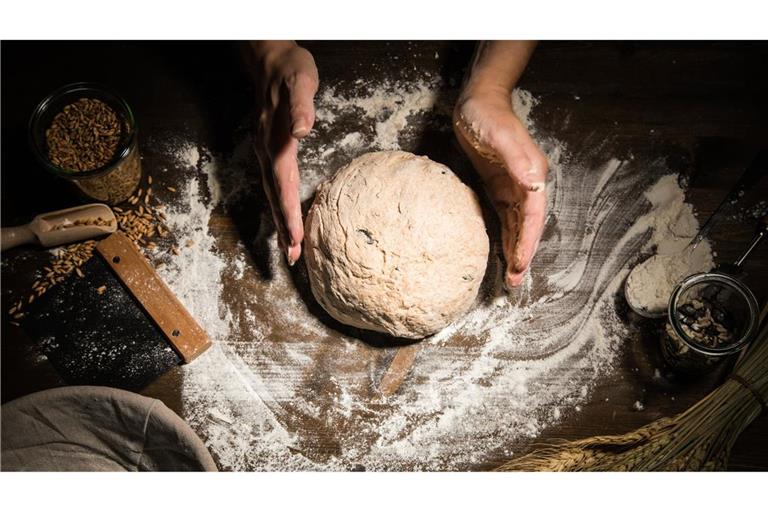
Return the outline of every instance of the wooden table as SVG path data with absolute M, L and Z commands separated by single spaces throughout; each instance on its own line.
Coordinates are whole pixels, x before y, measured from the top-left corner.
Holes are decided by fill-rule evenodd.
M 536 125 L 576 148 L 597 139 L 619 158 L 632 154 L 648 158 L 665 158 L 670 169 L 691 176 L 689 198 L 702 218 L 713 210 L 757 149 L 768 142 L 768 45 L 757 43 L 682 43 L 544 42 L 538 48 L 520 85 L 542 99 L 547 109 L 537 114 Z M 98 81 L 121 91 L 138 113 L 142 141 L 174 132 L 189 133 L 215 151 L 225 153 L 232 149 L 232 134 L 250 108 L 252 93 L 235 43 L 99 43 L 15 42 L 2 44 L 2 225 L 26 222 L 33 214 L 70 205 L 76 198 L 35 164 L 26 145 L 26 121 L 36 102 L 58 86 L 75 81 Z M 641 334 L 622 352 L 620 368 L 602 381 L 580 413 L 543 432 L 538 441 L 628 432 L 656 419 L 682 411 L 714 387 L 722 376 L 662 383 L 654 379 L 641 341 L 643 329 L 652 329 L 641 323 Z M 472 53 L 472 42 L 306 42 L 317 62 L 321 80 L 353 80 L 358 76 L 404 79 L 414 78 L 426 71 L 443 77 L 446 83 L 459 83 Z M 2 328 L 2 402 L 36 390 L 63 384 L 50 366 L 36 362 L 25 338 L 4 313 Z M 768 470 L 768 420 L 764 415 L 745 431 L 734 448 L 730 470 Z M 714 241 L 720 257 L 729 260 L 741 251 L 754 226 L 733 221 L 725 224 Z M 9 255 L 24 259 L 16 274 L 3 271 L 3 311 L 8 309 L 9 291 L 24 287 L 23 268 L 33 268 L 45 259 L 41 252 L 26 248 Z M 169 372 L 143 391 L 180 411 L 180 371 Z M 750 282 L 762 302 L 768 292 L 768 247 L 762 246 L 749 261 Z M 219 214 L 211 223 L 211 231 L 224 246 L 235 244 L 243 237 L 242 226 Z M 645 409 L 639 412 L 632 407 L 639 393 L 645 397 Z M 493 468 L 500 460 L 489 460 L 473 469 Z M 516 454 L 531 448 L 530 442 L 515 447 Z M 768 183 L 755 193 L 768 198 Z

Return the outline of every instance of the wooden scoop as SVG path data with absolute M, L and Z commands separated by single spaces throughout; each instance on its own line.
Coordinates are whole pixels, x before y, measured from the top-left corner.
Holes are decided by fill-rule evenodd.
M 103 204 L 96 203 L 47 213 L 36 216 L 29 224 L 15 227 L 1 228 L 0 249 L 1 251 L 25 244 L 39 244 L 45 247 L 51 247 L 94 238 L 115 232 L 117 227 L 117 221 L 114 214 L 110 208 Z

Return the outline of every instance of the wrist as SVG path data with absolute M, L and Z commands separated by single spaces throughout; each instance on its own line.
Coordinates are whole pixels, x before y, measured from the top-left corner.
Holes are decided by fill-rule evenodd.
M 478 44 L 472 64 L 466 80 L 465 89 L 469 92 L 477 91 L 486 94 L 502 94 L 509 96 L 515 87 L 537 43 L 529 41 L 483 41 Z
M 466 84 L 464 86 L 464 90 L 470 93 L 474 94 L 478 93 L 485 94 L 489 93 L 494 94 L 505 94 L 509 95 L 515 87 L 515 83 L 491 66 L 487 66 L 480 64 L 476 64 L 467 78 Z
M 493 80 L 473 79 L 471 76 L 462 89 L 459 97 L 458 104 L 461 104 L 472 98 L 483 99 L 504 98 L 506 102 L 510 100 L 512 88 L 506 85 Z
M 249 45 L 252 55 L 258 60 L 262 60 L 272 55 L 280 54 L 297 46 L 297 45 L 294 41 L 282 40 L 267 40 L 263 41 L 251 41 Z

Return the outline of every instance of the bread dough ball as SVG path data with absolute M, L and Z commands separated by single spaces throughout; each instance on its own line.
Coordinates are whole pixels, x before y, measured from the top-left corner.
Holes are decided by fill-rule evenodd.
M 330 315 L 344 324 L 407 338 L 421 338 L 439 331 L 468 310 L 473 303 L 485 273 L 489 249 L 489 242 L 478 198 L 449 168 L 424 157 L 401 151 L 370 152 L 354 160 L 320 187 L 306 221 L 305 255 L 312 292 L 317 300 Z

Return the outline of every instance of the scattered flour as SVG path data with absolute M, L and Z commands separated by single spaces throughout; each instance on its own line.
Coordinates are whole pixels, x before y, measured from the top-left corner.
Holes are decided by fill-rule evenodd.
M 278 457 L 289 457 L 288 447 L 292 442 L 292 437 L 277 420 L 268 405 L 271 400 L 268 388 L 257 376 L 244 371 L 241 365 L 233 364 L 227 343 L 233 321 L 232 313 L 222 298 L 223 287 L 221 278 L 227 267 L 226 261 L 217 251 L 215 241 L 208 228 L 212 212 L 217 207 L 221 194 L 209 191 L 210 200 L 206 200 L 200 185 L 201 178 L 206 177 L 206 183 L 219 185 L 215 173 L 223 172 L 219 166 L 203 166 L 207 174 L 202 176 L 196 173 L 188 177 L 185 186 L 178 196 L 182 199 L 166 208 L 167 224 L 179 239 L 191 239 L 194 243 L 179 248 L 180 254 L 158 271 L 192 315 L 204 328 L 214 343 L 213 347 L 197 359 L 193 364 L 186 366 L 183 392 L 186 400 L 185 417 L 192 424 L 204 423 L 208 426 L 206 438 L 210 446 L 219 445 L 222 451 L 213 450 L 219 457 L 220 464 L 231 467 L 250 461 L 259 461 L 265 455 L 258 452 L 259 445 L 270 447 L 270 459 L 263 462 L 259 469 L 283 469 Z M 240 420 L 243 412 L 238 409 L 237 396 L 245 396 L 248 400 L 248 422 Z M 206 407 L 195 407 L 193 400 L 206 401 Z
M 392 150 L 401 149 L 399 140 L 411 116 L 431 110 L 435 107 L 437 98 L 434 87 L 434 80 L 406 84 L 394 83 L 386 83 L 372 89 L 370 94 L 364 95 L 347 96 L 339 93 L 336 87 L 327 87 L 319 94 L 316 118 L 320 124 L 332 124 L 338 117 L 340 111 L 354 109 L 361 112 L 366 118 L 375 120 L 375 138 L 374 147 L 384 150 Z M 345 138 L 341 144 L 345 144 L 351 142 Z
M 668 172 L 663 165 L 609 160 L 594 169 L 571 161 L 569 150 L 559 141 L 537 131 L 530 117 L 538 102 L 526 91 L 516 91 L 512 102 L 550 160 L 549 211 L 546 230 L 534 266 L 520 290 L 508 296 L 502 292 L 503 270 L 498 233 L 491 232 L 493 255 L 481 296 L 473 312 L 422 343 L 412 370 L 396 394 L 388 397 L 377 393 L 381 355 L 390 354 L 328 326 L 310 310 L 303 298 L 309 290 L 299 268 L 287 269 L 271 229 L 259 229 L 255 240 L 244 240 L 232 250 L 222 251 L 208 226 L 214 209 L 227 210 L 254 200 L 251 191 L 259 185 L 251 161 L 242 150 L 229 157 L 215 156 L 200 146 L 200 165 L 188 166 L 187 150 L 175 154 L 186 183 L 178 200 L 166 212 L 176 237 L 195 241 L 160 273 L 215 342 L 211 349 L 183 369 L 183 416 L 203 438 L 222 469 L 240 470 L 429 469 L 471 469 L 496 456 L 510 456 L 515 442 L 537 436 L 544 428 L 581 409 L 598 380 L 613 369 L 627 330 L 618 316 L 614 300 L 638 251 L 664 246 L 668 228 L 684 237 L 692 228 L 669 222 L 691 213 L 679 187 L 652 185 L 645 197 L 636 193 Z M 317 97 L 317 128 L 301 143 L 302 200 L 310 198 L 317 185 L 341 165 L 361 153 L 375 149 L 416 150 L 417 128 L 434 122 L 450 141 L 450 106 L 438 100 L 439 82 L 428 77 L 416 83 L 338 84 L 323 87 Z M 223 291 L 233 272 L 239 286 L 254 301 L 245 304 L 233 303 Z M 246 268 L 252 257 L 268 270 L 266 278 Z M 260 225 L 269 225 L 269 213 L 262 207 Z M 662 191 L 670 192 L 670 200 L 661 200 Z
M 349 149 L 357 149 L 361 147 L 363 143 L 363 137 L 361 133 L 357 132 L 353 132 L 346 135 L 339 143 L 342 148 Z
M 653 315 L 663 315 L 670 297 L 676 285 L 684 278 L 694 273 L 710 270 L 714 265 L 711 247 L 708 240 L 703 240 L 694 248 L 688 244 L 699 230 L 699 224 L 693 213 L 692 206 L 684 202 L 684 191 L 680 188 L 676 175 L 668 175 L 661 178 L 645 195 L 658 212 L 652 220 L 653 227 L 652 235 L 644 249 L 655 249 L 656 254 L 637 265 L 628 276 L 625 289 L 626 298 L 635 309 Z
M 200 160 L 200 155 L 197 144 L 185 141 L 175 149 L 174 156 L 179 164 L 187 168 L 196 168 Z
M 232 262 L 234 268 L 234 272 L 233 276 L 236 280 L 240 280 L 245 276 L 246 266 L 246 261 L 241 252 L 238 256 L 236 256 Z

